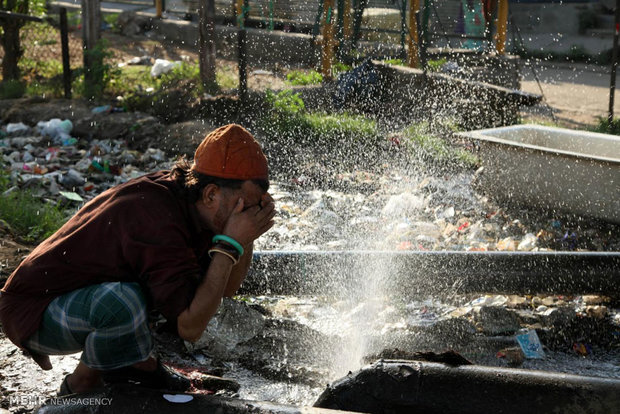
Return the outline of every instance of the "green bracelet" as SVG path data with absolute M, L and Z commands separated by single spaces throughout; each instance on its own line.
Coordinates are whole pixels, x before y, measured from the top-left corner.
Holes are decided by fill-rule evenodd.
M 229 244 L 237 250 L 240 256 L 242 256 L 244 252 L 244 250 L 241 244 L 232 238 L 228 236 L 219 234 L 221 235 L 216 235 L 212 238 L 212 242 L 215 243 L 219 241 L 223 241 Z

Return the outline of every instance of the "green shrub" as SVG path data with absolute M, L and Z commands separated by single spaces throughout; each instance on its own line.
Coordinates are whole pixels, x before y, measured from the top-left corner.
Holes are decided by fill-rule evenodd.
M 105 61 L 113 55 L 108 49 L 106 39 L 101 39 L 93 49 L 89 51 L 84 51 L 84 54 L 87 55 L 91 62 L 90 72 L 87 74 L 85 68 L 80 69 L 83 77 L 82 81 L 79 85 L 79 92 L 85 98 L 91 100 L 98 100 L 102 98 L 105 90 L 108 85 L 113 78 L 118 76 L 120 72 L 116 67 L 109 64 Z M 91 81 L 87 81 L 87 75 L 88 75 Z
M 111 14 L 106 14 L 102 17 L 105 22 L 109 25 L 111 30 L 117 32 L 120 30 L 117 24 L 119 13 L 109 13 Z
M 614 118 L 610 123 L 607 117 L 603 118 L 604 117 L 598 117 L 598 123 L 594 130 L 596 132 L 615 135 L 620 135 L 620 118 Z
M 307 72 L 295 70 L 287 73 L 287 80 L 289 84 L 294 85 L 306 85 L 319 84 L 323 82 L 323 76 L 318 72 L 314 70 Z
M 0 99 L 12 99 L 19 98 L 23 96 L 26 90 L 26 86 L 23 82 L 16 80 L 7 80 L 0 82 Z
M 266 102 L 271 105 L 274 111 L 279 115 L 301 115 L 305 110 L 305 105 L 299 94 L 287 89 L 276 93 L 270 90 L 267 90 L 266 95 Z
M 388 65 L 405 66 L 406 64 L 406 62 L 402 59 L 398 59 L 394 58 L 396 59 L 388 59 L 383 61 L 384 64 Z

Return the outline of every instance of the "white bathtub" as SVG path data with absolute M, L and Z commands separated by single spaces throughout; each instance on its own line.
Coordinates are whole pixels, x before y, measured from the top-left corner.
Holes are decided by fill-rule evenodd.
M 484 168 L 478 182 L 483 190 L 499 201 L 587 217 L 592 217 L 620 224 L 620 137 L 604 134 L 535 125 L 516 125 L 505 127 L 463 132 L 457 135 L 474 141 Z

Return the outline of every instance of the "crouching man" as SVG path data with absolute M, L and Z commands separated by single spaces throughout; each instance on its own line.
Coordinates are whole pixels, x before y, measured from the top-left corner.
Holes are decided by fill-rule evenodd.
M 232 296 L 244 280 L 252 258 L 253 242 L 273 225 L 274 203 L 267 191 L 269 186 L 267 161 L 259 145 L 248 131 L 240 126 L 232 124 L 220 128 L 206 136 L 195 152 L 193 164 L 180 160 L 171 171 L 161 171 L 145 175 L 108 190 L 89 202 L 53 235 L 33 250 L 8 279 L 0 294 L 0 320 L 2 328 L 11 341 L 31 355 L 43 369 L 52 369 L 48 355 L 68 354 L 83 351 L 77 368 L 63 380 L 58 395 L 85 392 L 108 382 L 134 380 L 145 386 L 183 391 L 191 385 L 187 379 L 164 365 L 153 354 L 153 344 L 147 318 L 149 310 L 156 309 L 175 325 L 179 336 L 188 341 L 197 340 L 225 296 Z

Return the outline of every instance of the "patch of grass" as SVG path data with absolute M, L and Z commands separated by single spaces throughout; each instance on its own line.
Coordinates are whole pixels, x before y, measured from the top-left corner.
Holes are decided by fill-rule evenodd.
M 479 163 L 478 158 L 472 153 L 462 148 L 455 147 L 449 144 L 446 140 L 432 132 L 427 123 L 418 123 L 410 126 L 403 130 L 402 134 L 404 139 L 403 145 L 413 154 L 420 157 L 424 160 L 441 166 L 475 168 Z M 454 127 L 447 126 L 446 128 L 454 130 Z
M 14 233 L 26 241 L 34 243 L 39 242 L 48 237 L 64 224 L 66 219 L 65 214 L 61 208 L 45 202 L 34 196 L 29 191 L 14 190 L 0 197 L 0 217 L 9 224 Z M 10 184 L 6 173 L 0 172 L 0 192 L 3 193 L 7 190 Z
M 303 145 L 308 144 L 316 146 L 320 149 L 335 148 L 342 149 L 348 146 L 363 142 L 369 143 L 378 137 L 378 129 L 375 121 L 367 118 L 362 115 L 354 115 L 345 113 L 339 114 L 330 114 L 319 112 L 307 112 L 303 101 L 298 93 L 293 93 L 290 89 L 275 93 L 267 90 L 266 100 L 272 107 L 272 112 L 262 119 L 262 127 L 275 137 L 279 137 L 288 141 L 293 141 Z
M 440 71 L 442 66 L 447 62 L 447 59 L 443 58 L 435 60 L 429 60 L 427 63 L 427 67 L 430 72 L 436 72 Z
M 323 76 L 318 72 L 314 70 L 311 70 L 308 72 L 298 70 L 294 70 L 287 74 L 287 80 L 289 84 L 294 85 L 306 85 L 319 84 L 323 82 Z
M 332 65 L 332 72 L 333 76 L 337 76 L 339 74 L 343 72 L 347 72 L 351 70 L 352 70 L 352 66 L 341 62 L 337 62 Z
M 361 115 L 347 114 L 308 113 L 303 115 L 304 119 L 313 135 L 318 139 L 322 138 L 334 141 L 338 141 L 342 139 L 355 142 L 367 142 L 378 136 L 378 131 L 376 122 Z
M 405 66 L 406 64 L 406 62 L 402 59 L 398 59 L 394 58 L 396 59 L 388 59 L 383 61 L 384 64 L 388 65 Z
M 62 75 L 63 72 L 62 61 L 53 59 L 43 60 L 35 60 L 22 57 L 20 60 L 18 65 L 22 74 L 27 79 L 36 78 L 50 78 Z

